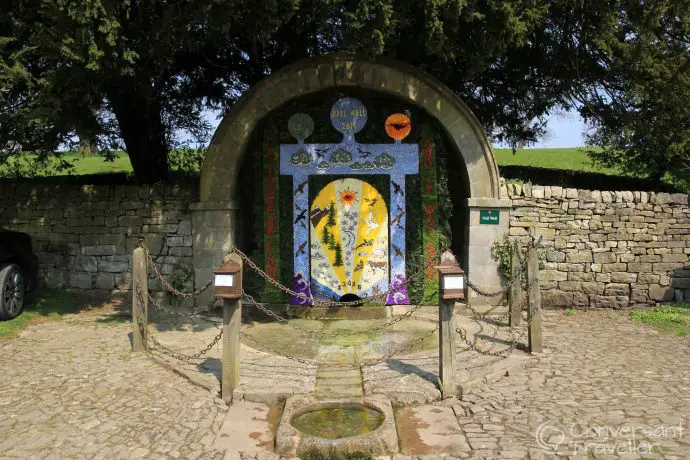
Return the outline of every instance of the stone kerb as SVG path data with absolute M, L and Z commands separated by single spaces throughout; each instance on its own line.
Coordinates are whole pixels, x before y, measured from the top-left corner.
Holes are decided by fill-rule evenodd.
M 601 191 L 526 184 L 501 184 L 502 196 L 512 200 L 509 233 L 510 237 L 526 243 L 530 236 L 541 236 L 545 248 L 541 284 L 543 305 L 553 307 L 597 307 L 620 308 L 648 305 L 664 301 L 690 299 L 690 209 L 688 205 L 688 195 L 637 191 Z

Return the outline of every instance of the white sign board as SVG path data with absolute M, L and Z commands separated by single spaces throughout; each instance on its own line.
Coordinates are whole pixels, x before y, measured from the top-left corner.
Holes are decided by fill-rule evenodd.
M 218 287 L 232 287 L 234 282 L 234 275 L 232 274 L 217 274 L 219 275 L 215 275 L 215 286 Z
M 460 275 L 445 275 L 443 278 L 444 285 L 444 289 L 464 289 L 464 276 Z

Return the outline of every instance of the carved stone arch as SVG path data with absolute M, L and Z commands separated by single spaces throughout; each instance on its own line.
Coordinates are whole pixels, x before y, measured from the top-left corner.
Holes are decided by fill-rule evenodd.
M 239 172 L 255 129 L 266 116 L 292 99 L 330 89 L 353 87 L 384 93 L 416 105 L 435 117 L 443 128 L 452 147 L 451 151 L 466 168 L 467 175 L 457 180 L 467 181 L 468 196 L 464 205 L 468 211 L 464 226 L 464 253 L 461 258 L 463 265 L 478 275 L 471 278 L 482 276 L 488 285 L 497 285 L 499 281 L 495 265 L 490 256 L 490 244 L 507 232 L 509 201 L 500 199 L 499 171 L 483 127 L 464 102 L 457 97 L 449 88 L 427 73 L 398 61 L 381 58 L 375 60 L 347 53 L 335 53 L 306 59 L 284 68 L 269 76 L 247 91 L 224 117 L 211 140 L 201 173 L 199 203 L 192 204 L 194 235 L 194 265 L 197 272 L 196 283 L 202 285 L 210 278 L 212 269 L 233 245 L 236 237 L 239 204 L 237 190 Z M 479 207 L 501 210 L 501 225 L 480 227 Z
M 398 61 L 386 59 L 370 60 L 348 54 L 336 53 L 303 60 L 281 70 L 264 79 L 242 97 L 225 116 L 212 138 L 201 173 L 200 192 L 200 201 L 224 201 L 235 198 L 237 176 L 254 128 L 271 112 L 292 99 L 331 88 L 354 86 L 388 94 L 410 102 L 425 110 L 440 122 L 455 147 L 455 152 L 466 167 L 470 182 L 469 187 L 471 198 L 499 198 L 499 173 L 491 148 L 482 126 L 467 106 L 450 89 L 428 74 Z

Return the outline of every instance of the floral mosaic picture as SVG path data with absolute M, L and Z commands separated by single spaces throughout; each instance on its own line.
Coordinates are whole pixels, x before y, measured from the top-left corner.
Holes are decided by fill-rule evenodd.
M 298 294 L 286 299 L 267 282 L 257 292 L 264 301 L 311 305 L 314 299 L 336 301 L 361 300 L 370 304 L 409 305 L 413 293 L 417 302 L 434 302 L 438 284 L 436 273 L 419 267 L 425 264 L 434 268 L 438 254 L 437 201 L 435 147 L 435 129 L 424 114 L 414 112 L 418 119 L 428 120 L 418 128 L 413 124 L 411 114 L 403 104 L 398 111 L 376 108 L 374 126 L 367 107 L 356 97 L 331 98 L 330 110 L 317 110 L 318 102 L 294 104 L 300 109 L 280 112 L 264 128 L 261 144 L 261 155 L 255 160 L 261 174 L 256 182 L 262 193 L 253 199 L 262 218 L 254 236 L 260 250 L 256 254 L 271 274 Z M 358 141 L 362 131 L 367 142 Z
M 388 211 L 384 198 L 373 186 L 361 180 L 352 177 L 332 182 L 321 190 L 312 204 L 310 213 L 311 249 L 310 257 L 311 269 L 311 290 L 313 295 L 326 298 L 340 298 L 349 293 L 361 298 L 379 294 L 387 290 L 389 282 L 389 244 Z
M 386 297 L 386 303 L 408 304 L 409 299 L 405 291 L 405 175 L 418 173 L 418 145 L 401 143 L 411 129 L 410 120 L 403 114 L 396 114 L 387 126 L 387 131 L 394 140 L 393 144 L 359 144 L 354 136 L 367 124 L 367 110 L 361 101 L 353 98 L 343 98 L 335 102 L 329 115 L 333 128 L 342 134 L 342 142 L 334 144 L 309 144 L 304 141 L 313 131 L 314 125 L 310 115 L 299 113 L 291 116 L 288 127 L 297 144 L 280 144 L 280 174 L 293 175 L 293 204 L 296 215 L 306 217 L 305 212 L 309 209 L 309 226 L 295 220 L 294 238 L 295 258 L 294 290 L 303 295 L 293 297 L 293 303 L 308 304 L 314 296 L 334 300 L 355 297 L 361 299 L 389 292 L 392 279 L 397 281 L 399 288 Z M 385 202 L 380 192 L 370 184 L 354 177 L 362 174 L 382 174 L 390 176 L 390 204 Z M 308 202 L 308 176 L 325 174 L 346 176 L 328 184 L 320 190 L 312 203 Z

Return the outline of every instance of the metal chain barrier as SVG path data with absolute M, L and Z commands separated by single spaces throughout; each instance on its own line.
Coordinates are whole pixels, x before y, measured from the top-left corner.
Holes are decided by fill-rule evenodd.
M 329 331 L 325 330 L 315 331 L 305 328 L 291 322 L 286 318 L 281 316 L 258 302 L 250 295 L 243 290 L 243 300 L 277 321 L 283 323 L 292 328 L 313 337 L 318 336 L 349 336 L 353 335 L 352 331 Z M 363 335 L 370 334 L 389 327 L 395 324 L 411 318 L 411 316 L 425 305 L 414 305 L 406 312 L 385 323 L 373 327 L 365 330 L 359 331 L 354 334 L 359 335 Z
M 490 349 L 486 350 L 482 350 L 476 343 L 469 340 L 467 336 L 467 332 L 461 328 L 456 328 L 456 332 L 460 337 L 463 342 L 467 345 L 467 349 L 478 353 L 483 355 L 503 358 L 507 358 L 513 351 L 518 345 L 518 340 L 513 332 L 513 339 L 511 343 L 509 348 L 500 352 L 495 352 Z
M 468 287 L 478 294 L 487 297 L 505 296 L 509 291 L 514 283 L 520 282 L 527 269 L 527 257 L 520 257 L 518 252 L 518 256 L 521 260 L 517 274 L 509 280 L 505 286 L 495 291 L 488 291 L 481 288 L 467 278 L 466 281 Z M 542 238 L 541 236 L 537 239 L 532 239 L 528 244 L 525 250 L 526 255 L 531 249 L 535 249 L 541 247 L 541 242 Z
M 299 293 L 287 287 L 278 281 L 272 278 L 254 262 L 243 252 L 239 248 L 235 248 L 231 251 L 237 254 L 244 260 L 248 266 L 267 282 L 287 294 L 305 301 L 310 301 L 312 306 L 325 307 L 362 307 L 363 302 L 373 302 L 380 301 L 402 290 L 405 286 L 402 284 L 397 287 L 393 287 L 386 291 L 372 296 L 365 297 L 360 300 L 343 302 L 339 301 L 327 301 L 314 298 L 311 299 L 303 293 Z M 417 272 L 410 275 L 407 279 L 408 283 L 413 280 L 424 275 L 426 271 L 432 264 L 427 263 L 424 267 Z M 447 248 L 441 248 L 445 251 Z
M 158 309 L 176 318 L 184 317 L 188 317 L 192 318 L 197 317 L 206 320 L 210 320 L 210 318 L 200 314 L 200 313 L 207 312 L 211 310 L 216 307 L 216 303 L 218 299 L 214 297 L 210 302 L 197 308 L 193 309 L 189 312 L 183 312 L 172 310 L 156 300 L 149 292 L 148 297 L 149 302 L 155 306 Z
M 188 362 L 192 360 L 200 359 L 220 341 L 224 330 L 221 328 L 218 334 L 203 348 L 199 352 L 189 355 L 172 350 L 159 342 L 148 327 L 148 322 L 146 322 L 147 326 L 146 331 L 147 340 L 146 341 L 146 351 L 151 353 L 151 351 L 160 353 L 181 361 Z M 137 283 L 136 290 L 140 302 L 144 303 L 144 295 L 141 288 L 141 284 Z M 164 308 L 166 310 L 177 315 L 184 316 L 176 312 L 172 312 Z M 149 340 L 156 347 L 152 347 L 148 344 Z M 154 300 L 148 293 L 148 300 Z M 161 305 L 154 302 L 154 306 L 161 307 Z M 140 323 L 141 324 L 144 322 L 142 317 Z
M 499 352 L 493 352 L 492 349 L 494 345 L 490 345 L 489 350 L 484 350 L 479 347 L 476 342 L 469 340 L 467 331 L 461 328 L 457 327 L 455 332 L 459 335 L 461 340 L 467 345 L 467 349 L 471 350 L 483 355 L 499 357 L 505 358 L 511 354 L 517 347 L 522 339 L 523 340 L 527 330 L 531 324 L 532 318 L 528 318 L 525 325 L 527 327 L 519 329 L 519 331 L 504 324 L 502 327 L 506 328 L 507 327 L 510 332 L 512 337 L 510 347 L 506 350 Z M 486 321 L 487 319 L 493 322 L 493 318 L 477 312 L 477 316 Z M 522 299 L 520 306 L 520 311 L 524 311 L 523 310 L 527 301 L 526 297 Z M 499 328 L 499 324 L 494 324 L 495 330 L 493 337 L 497 337 Z M 508 315 L 510 311 L 501 317 L 503 321 Z
M 474 315 L 490 323 L 497 321 L 504 322 L 510 314 L 510 308 L 498 319 L 492 317 L 485 313 L 481 313 L 473 307 L 468 297 L 468 299 L 458 301 Z M 522 274 L 526 272 L 527 262 L 527 258 L 523 256 L 518 273 L 505 289 L 501 289 L 501 293 L 505 296 L 514 282 L 519 282 Z M 535 242 L 528 244 L 528 251 L 532 248 L 538 248 L 541 240 L 541 237 Z M 523 311 L 526 301 L 526 295 L 521 301 L 520 311 Z M 472 288 L 472 285 L 468 282 L 468 286 L 481 295 L 487 295 L 487 293 L 483 293 L 476 289 Z M 529 284 L 523 289 L 526 293 L 533 284 Z
M 228 253 L 234 253 L 240 256 L 247 265 L 263 279 L 285 293 L 299 299 L 311 302 L 311 306 L 326 307 L 362 307 L 363 302 L 374 302 L 383 300 L 406 287 L 401 283 L 399 287 L 392 287 L 387 291 L 355 301 L 327 301 L 314 298 L 310 299 L 306 294 L 294 291 L 271 277 L 262 269 L 246 254 L 238 248 L 234 248 Z M 214 280 L 210 280 L 204 286 L 196 290 L 188 292 L 181 292 L 174 288 L 163 276 L 153 260 L 147 247 L 141 239 L 138 245 L 145 250 L 147 260 L 155 276 L 168 291 L 181 298 L 193 297 L 207 290 L 212 284 Z M 505 296 L 515 282 L 519 282 L 526 269 L 526 258 L 522 259 L 517 276 L 510 280 L 507 285 L 495 291 L 488 291 L 481 288 L 466 278 L 467 286 L 478 294 L 486 297 Z M 425 274 L 431 265 L 427 263 L 416 272 L 411 274 L 407 279 L 408 283 Z M 541 237 L 535 243 L 534 239 L 528 246 L 527 250 L 540 245 Z M 439 252 L 444 252 L 448 247 L 439 248 Z
M 229 252 L 238 254 L 247 264 L 254 271 L 265 280 L 289 295 L 311 302 L 313 306 L 336 307 L 362 306 L 362 302 L 381 300 L 401 290 L 403 286 L 392 288 L 386 292 L 355 301 L 344 302 L 309 299 L 305 294 L 294 291 L 271 277 L 237 247 Z M 312 337 L 337 336 L 352 335 L 352 331 L 332 331 L 328 332 L 324 329 L 317 331 L 304 328 L 271 310 L 243 290 L 243 300 L 275 320 Z M 189 355 L 175 351 L 161 344 L 147 328 L 146 333 L 154 347 L 146 345 L 146 351 L 159 353 L 184 362 L 200 359 L 221 340 L 223 332 L 222 328 L 206 346 L 196 353 Z M 181 292 L 166 281 L 150 254 L 144 242 L 140 241 L 138 245 L 144 249 L 147 261 L 156 277 L 164 288 L 179 298 L 188 298 L 196 296 L 207 290 L 212 284 L 212 280 L 200 289 L 188 292 Z M 427 333 L 384 355 L 379 358 L 355 363 L 361 366 L 369 366 L 381 363 L 412 350 L 417 347 L 439 330 L 439 323 Z M 209 320 L 200 313 L 211 311 L 218 298 L 213 298 L 208 304 L 193 309 L 189 312 L 180 312 L 169 309 L 153 298 L 150 293 L 146 293 L 149 302 L 161 311 L 173 316 L 176 321 L 181 317 L 197 317 Z M 513 339 L 509 349 L 499 352 L 492 351 L 493 345 L 487 350 L 482 349 L 469 339 L 467 332 L 460 328 L 456 328 L 456 332 L 469 349 L 481 354 L 505 358 L 516 348 L 519 341 L 515 331 L 511 328 Z M 485 291 L 466 279 L 468 287 L 481 295 L 491 297 L 506 294 L 513 283 L 520 281 L 526 269 L 527 261 L 526 256 L 522 261 L 517 275 L 512 278 L 506 287 L 494 292 Z M 391 327 L 395 324 L 410 318 L 424 305 L 413 305 L 408 311 L 387 322 L 357 333 L 370 334 Z M 273 349 L 247 334 L 245 330 L 240 330 L 241 335 L 245 340 L 276 355 L 307 364 L 314 364 L 315 361 L 288 355 L 279 350 Z M 495 325 L 495 336 L 498 332 L 498 325 L 495 319 L 476 310 L 467 299 L 463 304 L 476 316 Z M 427 264 L 409 277 L 408 282 L 419 276 L 424 276 L 431 265 Z M 537 247 L 542 239 L 530 241 L 527 250 Z M 145 298 L 140 286 L 137 282 L 137 294 L 142 302 Z M 509 309 L 498 321 L 503 322 L 509 314 Z M 521 311 L 524 306 L 525 299 L 522 300 Z
M 178 360 L 183 361 L 188 363 L 192 360 L 202 359 L 206 353 L 212 349 L 220 340 L 223 334 L 223 329 L 220 329 L 219 333 L 211 340 L 211 342 L 198 352 L 191 355 L 187 355 L 183 353 L 177 352 L 163 345 L 156 339 L 154 335 L 149 332 L 148 333 L 149 338 L 157 348 L 151 349 L 154 351 L 159 351 L 164 354 Z
M 493 317 L 486 313 L 482 313 L 475 309 L 469 301 L 469 299 L 465 300 L 457 301 L 470 311 L 473 315 L 478 317 L 490 323 L 498 322 L 502 322 L 506 320 L 510 313 L 510 308 L 501 316 L 497 318 Z
M 183 298 L 193 297 L 198 295 L 207 290 L 213 284 L 213 278 L 204 286 L 196 290 L 188 292 L 183 292 L 179 291 L 166 281 L 158 267 L 153 260 L 148 248 L 143 240 L 139 240 L 138 245 L 144 249 L 148 263 L 156 277 L 167 290 L 177 296 Z

